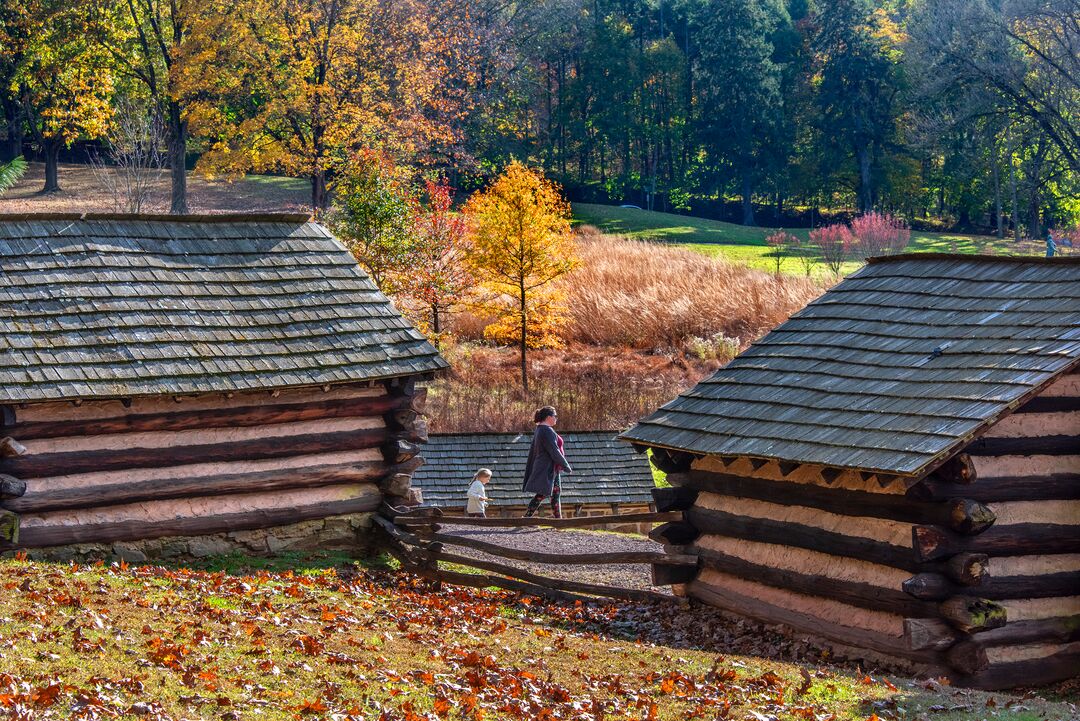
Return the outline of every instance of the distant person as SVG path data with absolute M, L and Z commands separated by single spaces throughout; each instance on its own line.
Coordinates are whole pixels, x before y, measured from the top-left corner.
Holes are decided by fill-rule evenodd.
M 550 496 L 553 518 L 561 518 L 561 472 L 571 473 L 572 469 L 564 454 L 564 441 L 553 428 L 557 421 L 557 413 L 554 407 L 546 406 L 537 410 L 534 415 L 536 426 L 524 475 L 523 490 L 535 494 L 525 513 L 525 518 L 535 515 L 544 499 Z
M 475 473 L 471 484 L 467 493 L 467 501 L 466 512 L 469 517 L 486 517 L 486 509 L 489 499 L 486 493 L 486 486 L 492 477 L 492 473 L 489 469 L 481 468 Z
M 1050 258 L 1054 257 L 1056 249 L 1056 245 L 1051 231 L 1048 228 L 1046 236 L 1046 257 Z

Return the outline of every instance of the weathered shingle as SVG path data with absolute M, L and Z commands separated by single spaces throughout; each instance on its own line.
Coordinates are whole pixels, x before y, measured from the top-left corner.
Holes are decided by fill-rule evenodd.
M 521 491 L 524 470 L 533 434 L 485 434 L 433 434 L 423 449 L 425 464 L 413 475 L 413 485 L 422 489 L 425 502 L 439 506 L 463 506 L 474 473 L 483 466 L 494 472 L 486 491 L 495 505 L 525 505 L 532 496 Z M 626 444 L 618 441 L 611 432 L 563 432 L 566 455 L 575 471 L 562 477 L 562 499 L 564 504 L 593 503 L 646 503 L 652 501 L 651 489 L 654 485 L 650 465 L 645 455 L 636 453 Z
M 1080 258 L 1013 258 L 918 254 L 877 259 L 801 310 L 707 380 L 667 404 L 621 436 L 624 440 L 702 454 L 743 456 L 917 476 L 1080 360 Z
M 0 218 L 0 357 L 0 402 L 228 391 L 368 380 L 435 371 L 447 367 L 433 347 L 403 318 L 360 269 L 346 249 L 323 227 L 298 216 L 157 218 L 112 216 L 10 216 Z

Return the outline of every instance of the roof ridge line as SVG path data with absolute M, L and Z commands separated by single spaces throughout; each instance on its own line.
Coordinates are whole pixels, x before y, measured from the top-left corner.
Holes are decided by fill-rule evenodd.
M 313 222 L 314 218 L 310 213 L 288 212 L 271 212 L 237 213 L 176 214 L 86 212 L 82 213 L 0 213 L 0 222 L 31 221 L 76 221 L 96 220 L 174 222 L 223 223 L 258 222 L 301 223 Z
M 996 255 L 977 253 L 972 254 L 950 253 L 912 252 L 888 255 L 875 256 L 865 259 L 868 265 L 879 264 L 909 260 L 921 260 L 929 262 L 941 260 L 959 260 L 980 262 L 1031 263 L 1054 265 L 1067 265 L 1080 264 L 1080 255 L 1057 256 L 1050 258 L 1042 256 L 1012 255 Z

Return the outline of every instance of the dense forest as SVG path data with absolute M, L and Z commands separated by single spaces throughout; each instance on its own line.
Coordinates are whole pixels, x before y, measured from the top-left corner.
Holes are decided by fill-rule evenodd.
M 373 148 L 416 170 L 445 175 L 457 189 L 474 189 L 514 158 L 544 168 L 574 200 L 624 203 L 762 225 L 815 225 L 823 214 L 840 217 L 876 208 L 905 218 L 914 226 L 970 228 L 1037 237 L 1050 225 L 1074 225 L 1080 217 L 1080 0 L 363 0 L 5 0 L 0 7 L 0 89 L 5 126 L 4 160 L 24 151 L 47 162 L 46 189 L 59 188 L 58 162 L 105 148 L 159 141 L 173 178 L 172 211 L 186 210 L 184 163 L 216 177 L 271 171 L 310 179 L 312 206 L 324 207 L 350 159 Z

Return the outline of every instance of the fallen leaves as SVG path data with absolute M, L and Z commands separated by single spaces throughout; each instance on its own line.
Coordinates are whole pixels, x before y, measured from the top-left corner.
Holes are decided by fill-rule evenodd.
M 635 604 L 551 604 L 501 591 L 479 591 L 450 587 L 436 593 L 411 576 L 329 569 L 310 573 L 255 573 L 245 576 L 152 567 L 54 565 L 4 561 L 0 604 L 0 719 L 18 720 L 49 716 L 90 721 L 127 717 L 159 721 L 199 718 L 233 721 L 243 718 L 348 721 L 471 721 L 495 719 L 565 721 L 774 720 L 835 721 L 837 687 L 878 700 L 898 691 L 890 681 L 865 674 L 850 679 L 811 665 L 781 672 L 747 659 L 727 657 L 728 649 L 758 648 L 795 659 L 809 656 L 809 647 L 747 623 Z M 845 719 L 862 721 L 872 709 L 852 703 Z M 895 704 L 872 707 L 880 721 L 891 719 Z

